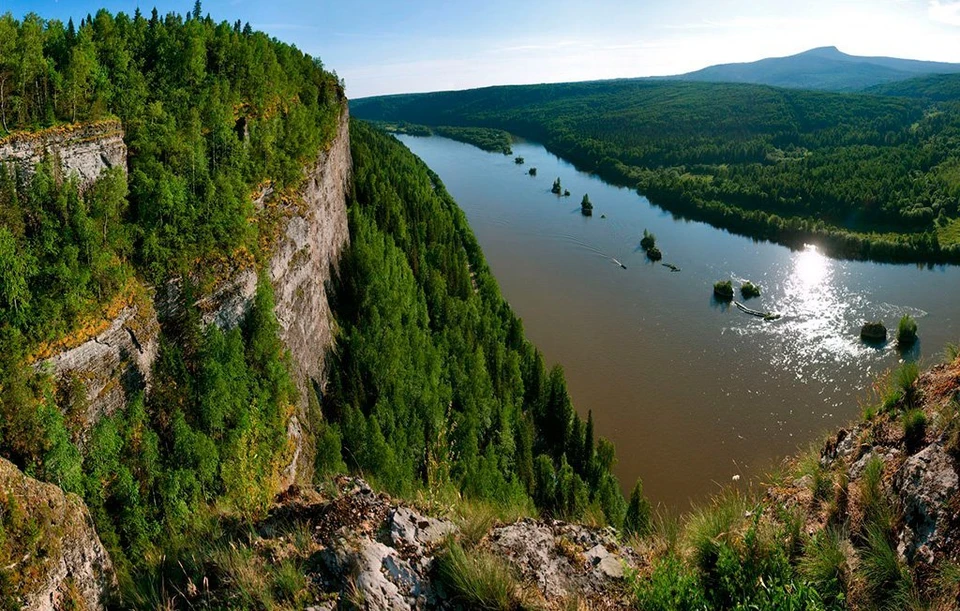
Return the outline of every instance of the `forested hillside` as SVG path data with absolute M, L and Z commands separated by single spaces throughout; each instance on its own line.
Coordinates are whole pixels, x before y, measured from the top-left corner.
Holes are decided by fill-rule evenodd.
M 960 74 L 934 74 L 897 82 L 874 86 L 867 89 L 866 93 L 924 99 L 935 102 L 960 102 Z
M 120 121 L 129 153 L 128 172 L 114 166 L 87 188 L 63 174 L 57 158 L 49 156 L 36 166 L 13 163 L 0 168 L 0 453 L 27 473 L 84 497 L 127 593 L 179 550 L 195 546 L 196 535 L 216 526 L 217 511 L 241 519 L 261 513 L 271 500 L 280 471 L 289 461 L 287 426 L 297 396 L 274 316 L 272 289 L 265 281 L 238 329 L 205 327 L 189 296 L 198 295 L 214 260 L 255 260 L 263 256 L 252 194 L 267 180 L 276 191 L 293 190 L 303 181 L 304 169 L 334 137 L 345 103 L 339 81 L 314 58 L 240 24 L 216 23 L 198 11 L 185 17 L 99 12 L 74 25 L 29 15 L 19 22 L 8 14 L 0 17 L 0 143 L 27 141 L 103 120 Z M 83 377 L 55 380 L 28 359 L 37 346 L 73 332 L 88 318 L 100 316 L 115 303 L 145 302 L 148 285 L 186 276 L 184 310 L 164 322 L 151 393 L 130 398 L 129 409 L 99 419 L 91 431 L 82 431 L 79 419 L 88 407 Z M 2 600 L 15 600 L 21 577 L 32 565 L 7 556 L 18 532 L 0 540 Z M 42 558 L 54 544 L 33 533 L 26 558 Z
M 595 440 L 592 421 L 583 422 L 574 412 L 560 368 L 547 371 L 539 352 L 524 338 L 522 325 L 504 301 L 463 214 L 435 174 L 393 138 L 366 125 L 354 123 L 351 132 L 355 173 L 356 200 L 350 210 L 352 246 L 342 263 L 334 307 L 340 329 L 329 388 L 323 406 L 326 418 L 339 424 L 346 462 L 393 493 L 408 494 L 421 486 L 442 493 L 451 491 L 504 506 L 527 506 L 557 517 L 578 518 L 592 508 L 613 525 L 622 525 L 626 507 L 617 481 L 611 473 L 615 454 L 610 443 Z
M 960 135 L 960 106 L 954 102 L 933 103 L 918 99 L 777 89 L 766 86 L 633 80 L 507 87 L 363 99 L 353 103 L 353 113 L 364 118 L 425 124 L 496 127 L 542 142 L 552 151 L 612 181 L 636 187 L 662 207 L 739 232 L 791 244 L 815 240 L 837 255 L 885 260 L 959 261 L 960 248 L 957 244 L 960 192 L 958 142 Z
M 392 493 L 458 503 L 462 498 L 506 511 L 624 524 L 628 506 L 613 474 L 613 445 L 594 437 L 592 421 L 576 416 L 559 367 L 548 371 L 501 295 L 464 217 L 435 175 L 395 140 L 362 124 L 352 128 L 355 200 L 350 207 L 351 248 L 343 256 L 331 303 L 339 327 L 325 394 L 303 400 L 293 380 L 291 359 L 280 339 L 271 284 L 263 271 L 272 229 L 251 199 L 268 184 L 279 197 L 290 197 L 340 125 L 345 103 L 341 86 L 319 61 L 238 23 L 215 23 L 198 10 L 184 17 L 98 14 L 75 23 L 0 17 L 0 143 L 29 141 L 102 123 L 123 129 L 128 166 L 108 169 L 88 186 L 65 174 L 54 155 L 33 166 L 13 162 L 0 169 L 0 452 L 25 473 L 83 497 L 117 573 L 121 606 L 150 607 L 167 603 L 189 589 L 190 576 L 227 575 L 221 552 L 270 507 L 282 471 L 292 460 L 288 423 L 301 400 L 321 409 L 303 423 L 317 439 L 316 470 L 319 481 L 346 470 L 358 471 Z M 147 305 L 155 288 L 174 277 L 183 289 L 174 309 L 164 312 L 149 392 L 130 395 L 123 410 L 98 416 L 88 430 L 81 422 L 89 407 L 84 377 L 55 378 L 31 362 L 36 352 L 120 303 Z M 262 270 L 253 304 L 234 328 L 206 324 L 199 305 L 226 260 Z M 34 561 L 19 564 L 13 555 L 41 558 L 57 545 L 5 518 L 0 527 L 0 598 L 14 607 Z M 645 527 L 645 505 L 640 504 L 629 524 Z

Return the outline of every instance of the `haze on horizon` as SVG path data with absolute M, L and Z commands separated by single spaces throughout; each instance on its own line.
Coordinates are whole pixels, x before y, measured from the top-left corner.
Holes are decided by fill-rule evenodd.
M 216 20 L 244 21 L 315 56 L 344 79 L 350 98 L 384 94 L 472 88 L 490 85 L 571 81 L 678 74 L 720 63 L 748 61 L 797 53 L 814 47 L 833 46 L 853 55 L 878 55 L 960 63 L 960 0 L 811 0 L 807 2 L 734 0 L 637 1 L 596 0 L 588 5 L 570 0 L 491 0 L 484 2 L 357 0 L 346 2 L 296 0 L 270 4 L 254 0 L 205 0 L 202 10 Z M 194 1 L 138 2 L 131 0 L 0 0 L 0 13 L 11 12 L 19 18 L 32 10 L 45 18 L 78 19 L 101 8 L 132 13 L 138 6 L 147 15 L 155 4 L 161 13 L 191 11 Z

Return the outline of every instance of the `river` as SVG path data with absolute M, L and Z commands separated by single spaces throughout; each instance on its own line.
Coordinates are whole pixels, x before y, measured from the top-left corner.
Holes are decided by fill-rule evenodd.
M 563 365 L 577 412 L 593 411 L 597 433 L 616 443 L 618 460 L 616 472 L 628 490 L 639 476 L 651 501 L 682 510 L 739 475 L 745 483 L 792 453 L 856 418 L 877 376 L 906 359 L 920 359 L 923 366 L 940 361 L 944 345 L 960 338 L 960 267 L 929 267 L 836 260 L 821 255 L 813 244 L 800 251 L 735 235 L 700 222 L 678 219 L 629 189 L 612 186 L 527 141 L 514 144 L 514 155 L 525 157 L 525 163 L 445 138 L 397 136 L 438 174 L 467 216 L 506 299 L 523 320 L 527 335 L 549 362 Z M 921 341 L 909 354 L 900 355 L 892 344 L 872 348 L 859 341 L 859 326 L 866 320 L 882 319 L 894 336 L 898 319 L 907 312 L 917 319 Z M 712 284 L 720 279 L 750 280 L 762 288 L 762 296 L 745 302 L 749 308 L 783 314 L 780 320 L 766 322 L 713 299 Z M 644 228 L 654 232 L 665 262 L 680 267 L 679 273 L 648 261 L 639 244 Z M 582 217 L 579 204 L 586 192 L 594 206 L 592 218 Z M 557 176 L 572 196 L 560 198 L 549 191 Z M 537 177 L 527 175 L 530 167 L 537 167 Z

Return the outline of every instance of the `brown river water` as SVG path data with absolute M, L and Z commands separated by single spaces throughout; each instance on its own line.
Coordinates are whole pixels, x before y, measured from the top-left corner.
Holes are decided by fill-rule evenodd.
M 875 377 L 906 359 L 920 359 L 923 366 L 940 361 L 944 345 L 960 338 L 960 269 L 834 260 L 820 254 L 813 244 L 800 251 L 735 235 L 705 224 L 678 219 L 629 189 L 617 188 L 579 170 L 533 143 L 516 143 L 513 154 L 525 157 L 525 165 L 515 165 L 513 158 L 442 138 L 398 137 L 438 174 L 466 214 L 505 297 L 523 320 L 527 336 L 543 351 L 546 361 L 563 365 L 574 402 L 581 415 L 592 409 L 598 433 L 617 444 L 617 473 L 627 490 L 639 476 L 651 501 L 682 510 L 740 475 L 741 485 L 825 433 L 856 419 Z M 862 344 L 857 333 L 863 321 L 881 318 L 892 331 L 906 312 L 917 318 L 921 341 L 909 354 L 900 355 L 891 344 L 877 348 Z M 769 323 L 713 299 L 712 284 L 719 279 L 750 280 L 761 287 L 763 296 L 745 302 L 751 309 L 781 313 L 783 318 Z M 644 228 L 654 232 L 665 262 L 681 268 L 679 272 L 648 262 L 639 244 Z M 578 203 L 586 192 L 594 206 L 592 218 L 581 216 Z M 562 199 L 549 192 L 557 176 L 572 195 Z M 538 177 L 527 176 L 530 166 L 538 168 Z

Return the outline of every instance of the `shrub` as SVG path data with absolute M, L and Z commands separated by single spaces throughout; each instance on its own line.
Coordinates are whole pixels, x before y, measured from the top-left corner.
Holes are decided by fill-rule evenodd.
M 680 558 L 673 554 L 669 554 L 655 563 L 652 574 L 647 578 L 642 579 L 635 575 L 628 575 L 629 581 L 633 587 L 637 609 L 648 611 L 666 611 L 703 609 L 707 607 L 707 602 L 696 574 L 688 570 Z
M 903 416 L 903 430 L 905 443 L 908 453 L 912 453 L 916 451 L 922 443 L 926 432 L 927 419 L 925 413 L 920 409 L 911 409 Z
M 749 281 L 747 281 L 742 284 L 741 289 L 741 295 L 746 299 L 760 296 L 761 292 L 760 288 L 756 285 Z
M 867 528 L 867 545 L 860 555 L 860 570 L 867 592 L 871 599 L 878 607 L 893 609 L 901 608 L 900 602 L 909 595 L 912 585 L 909 570 L 899 557 L 888 538 L 886 530 L 874 525 Z
M 908 348 L 916 342 L 917 338 L 917 323 L 910 315 L 905 315 L 899 320 L 897 335 L 897 343 L 899 348 Z
M 802 478 L 808 476 L 810 479 L 810 488 L 814 498 L 818 500 L 826 499 L 831 487 L 831 481 L 829 476 L 820 463 L 819 456 L 819 450 L 816 446 L 812 446 L 802 457 L 799 462 L 799 472 Z
M 725 280 L 723 281 L 719 281 L 714 284 L 714 294 L 717 298 L 728 301 L 732 299 L 734 295 L 734 291 L 730 280 Z
M 656 242 L 656 238 L 655 234 L 651 233 L 646 229 L 643 230 L 643 236 L 641 240 L 640 245 L 643 250 L 647 251 L 654 247 Z
M 692 553 L 692 557 L 697 567 L 704 572 L 711 572 L 719 559 L 721 544 L 734 538 L 734 530 L 742 519 L 747 507 L 746 503 L 739 493 L 731 490 L 716 498 L 693 513 L 686 524 L 684 537 Z
M 860 501 L 863 517 L 863 527 L 864 532 L 870 527 L 877 527 L 889 532 L 893 522 L 893 509 L 888 498 L 883 491 L 882 482 L 884 467 L 884 462 L 879 456 L 873 455 L 866 464 L 860 485 Z
M 642 482 L 639 477 L 631 494 L 624 522 L 624 530 L 629 534 L 633 534 L 644 536 L 650 532 L 651 522 L 651 507 L 649 501 L 644 497 Z
M 919 377 L 919 369 L 916 362 L 908 362 L 903 364 L 894 372 L 894 385 L 903 393 L 908 405 L 912 405 L 915 393 L 915 384 Z

